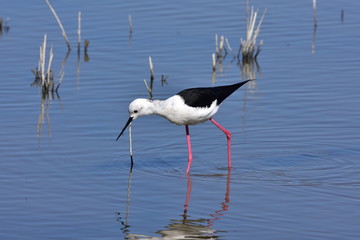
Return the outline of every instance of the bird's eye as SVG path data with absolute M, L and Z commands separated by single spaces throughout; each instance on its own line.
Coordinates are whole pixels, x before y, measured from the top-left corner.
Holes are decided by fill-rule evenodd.
M 134 110 L 134 113 L 138 113 L 138 110 Z

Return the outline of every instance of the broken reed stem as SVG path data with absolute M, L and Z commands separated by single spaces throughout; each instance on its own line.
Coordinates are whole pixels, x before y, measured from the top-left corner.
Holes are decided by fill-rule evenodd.
M 220 38 L 219 49 L 219 56 L 223 57 L 222 56 L 222 54 L 224 43 L 224 37 L 223 34 Z
M 249 23 L 249 2 L 250 1 L 246 0 L 246 20 L 247 20 L 246 24 L 248 27 Z
M 254 6 L 253 8 L 252 6 L 251 11 L 249 22 L 249 25 L 247 27 L 247 40 L 248 40 L 252 39 L 254 31 L 257 15 L 257 11 L 254 12 Z
M 264 18 L 266 12 L 266 8 L 263 13 L 263 14 L 258 23 L 256 28 L 256 21 L 258 14 L 258 10 L 254 11 L 254 7 L 251 7 L 251 12 L 247 20 L 247 35 L 246 40 L 241 39 L 242 58 L 245 59 L 249 59 L 256 58 L 260 51 L 261 50 L 259 46 L 258 46 L 256 50 L 256 41 L 258 36 L 260 32 L 260 27 Z
M 212 53 L 212 68 L 213 72 L 216 72 L 216 54 L 214 53 Z
M 81 13 L 79 10 L 78 15 L 78 29 L 77 33 L 78 37 L 78 52 L 80 52 L 81 38 Z
M 220 38 L 220 42 L 218 39 L 218 34 L 215 34 L 215 47 L 216 53 L 218 58 L 222 58 L 223 56 L 222 57 L 222 52 L 224 48 L 224 39 L 225 39 L 223 35 Z M 226 52 L 226 49 L 225 50 Z
M 228 38 L 225 38 L 225 41 L 228 49 L 229 49 L 233 56 L 233 58 L 236 58 L 236 55 L 232 49 L 228 40 Z
M 260 31 L 260 27 L 263 21 L 265 14 L 267 10 L 268 9 L 264 9 L 263 15 L 262 16 L 258 24 L 256 31 L 255 30 L 256 37 L 259 35 Z
M 151 55 L 149 58 L 150 72 L 151 76 L 150 77 L 150 82 L 151 96 L 152 94 L 153 85 L 154 79 L 154 72 L 152 60 Z
M 42 45 L 40 45 L 39 50 L 39 58 L 38 65 L 37 69 L 31 71 L 33 72 L 36 77 L 41 68 L 41 59 L 42 49 Z
M 69 50 L 71 50 L 71 47 L 65 31 L 63 26 L 58 16 L 48 0 L 45 0 L 45 1 L 53 14 L 59 25 L 62 31 L 62 34 L 67 44 Z
M 146 87 L 148 92 L 149 92 L 150 95 L 151 91 L 151 90 L 146 81 L 146 79 L 144 79 L 144 83 Z
M 89 61 L 88 50 L 88 49 L 90 42 L 89 40 L 85 39 L 84 44 L 84 61 L 87 62 Z
M 152 59 L 150 55 L 149 58 L 149 63 L 150 67 L 151 79 L 153 82 L 154 78 L 154 73 Z
M 33 84 L 30 85 L 34 86 L 33 85 L 40 87 L 40 84 L 41 85 L 43 97 L 47 97 L 49 96 L 49 92 L 54 92 L 54 88 L 55 86 L 53 78 L 54 78 L 54 75 L 51 69 L 52 62 L 54 58 L 54 53 L 52 44 L 49 50 L 49 57 L 46 65 L 47 40 L 47 36 L 45 33 L 43 42 L 40 45 L 40 49 L 39 60 L 37 68 L 32 70 L 35 76 L 35 80 Z M 59 86 L 57 86 L 56 90 L 57 90 Z
M 317 16 L 316 11 L 316 0 L 313 0 L 313 8 L 314 22 L 314 27 L 317 27 L 317 17 L 316 14 Z
M 87 52 L 88 47 L 90 43 L 90 41 L 86 39 L 85 38 L 84 45 L 84 51 Z
M 45 66 L 46 50 L 46 46 L 47 36 L 45 33 L 44 38 L 44 39 L 41 49 L 42 50 L 40 55 L 41 69 L 40 68 L 41 74 L 41 78 L 42 86 L 46 85 L 45 84 Z
M 128 15 L 129 29 L 130 35 L 132 35 L 133 31 L 133 26 L 132 19 L 131 15 Z
M 144 78 L 144 83 L 146 87 L 149 94 L 149 99 L 153 98 L 152 97 L 152 93 L 154 78 L 154 73 L 152 59 L 150 55 L 149 57 L 150 73 L 150 87 L 147 83 L 145 79 Z
M 218 36 L 219 35 L 215 34 L 215 50 L 217 55 L 219 51 L 218 44 Z
M 49 87 L 51 83 L 50 83 L 51 67 L 52 62 L 54 54 L 53 53 L 53 46 L 51 46 L 49 54 L 49 59 L 47 71 L 47 86 Z

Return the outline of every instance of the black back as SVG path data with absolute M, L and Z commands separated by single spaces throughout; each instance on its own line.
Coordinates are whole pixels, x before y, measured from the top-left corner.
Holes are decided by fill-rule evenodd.
M 209 107 L 213 102 L 213 101 L 217 100 L 217 105 L 219 105 L 229 96 L 239 88 L 246 83 L 252 80 L 247 80 L 242 82 L 230 85 L 214 87 L 210 87 L 196 88 L 186 89 L 178 93 L 177 95 L 181 96 L 184 100 L 186 104 L 192 107 Z

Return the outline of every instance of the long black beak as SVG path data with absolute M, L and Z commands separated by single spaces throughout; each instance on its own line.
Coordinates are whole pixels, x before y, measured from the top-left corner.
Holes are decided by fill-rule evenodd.
M 129 117 L 129 118 L 124 127 L 119 135 L 116 140 L 117 141 L 126 129 L 131 122 L 132 122 L 133 118 L 134 117 Z

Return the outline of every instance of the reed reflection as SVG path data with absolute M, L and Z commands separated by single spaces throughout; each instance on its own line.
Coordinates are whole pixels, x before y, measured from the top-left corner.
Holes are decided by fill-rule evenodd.
M 315 52 L 315 43 L 316 39 L 317 23 L 317 15 L 316 4 L 316 0 L 313 0 L 313 20 L 314 22 L 313 27 L 312 42 L 311 53 L 314 54 Z
M 226 212 L 229 211 L 230 205 L 231 170 L 228 170 L 227 174 L 225 174 L 226 178 L 225 193 L 224 200 L 218 205 L 220 205 L 219 209 L 209 212 L 208 217 L 198 218 L 191 218 L 190 211 L 190 202 L 192 190 L 192 180 L 190 175 L 186 175 L 187 183 L 186 193 L 185 196 L 184 209 L 179 219 L 171 219 L 169 224 L 162 229 L 154 232 L 162 236 L 150 236 L 141 234 L 131 233 L 131 226 L 128 221 L 129 217 L 130 203 L 131 180 L 132 176 L 132 169 L 130 169 L 128 181 L 127 196 L 126 207 L 124 217 L 121 217 L 121 213 L 118 213 L 117 221 L 122 225 L 121 229 L 126 239 L 217 239 L 220 237 L 218 233 L 223 231 L 215 230 L 215 223 L 223 218 Z M 218 177 L 218 175 L 211 176 L 208 177 Z
M 315 47 L 316 39 L 317 25 L 314 25 L 313 29 L 312 40 L 311 53 L 314 54 L 315 54 Z

